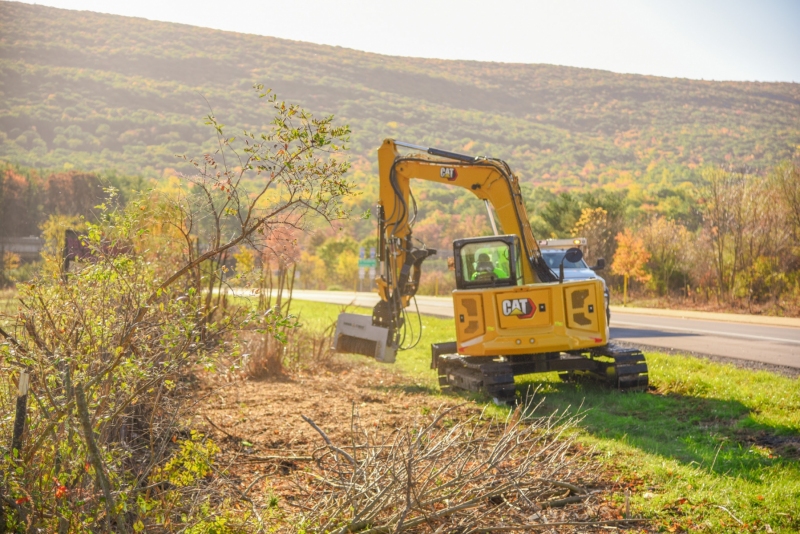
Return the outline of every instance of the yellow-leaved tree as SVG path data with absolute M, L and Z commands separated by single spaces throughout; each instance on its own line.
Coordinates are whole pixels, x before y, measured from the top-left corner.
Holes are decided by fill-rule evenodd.
M 256 257 L 252 249 L 248 247 L 240 247 L 237 252 L 233 254 L 236 264 L 235 268 L 237 276 L 229 281 L 232 283 L 243 283 L 243 285 L 247 285 L 246 277 L 255 271 L 256 261 Z
M 623 276 L 624 283 L 623 288 L 623 305 L 627 305 L 627 296 L 628 282 L 630 277 L 642 282 L 646 282 L 650 279 L 650 275 L 645 271 L 645 265 L 650 258 L 650 254 L 646 249 L 643 240 L 639 237 L 635 236 L 629 228 L 623 232 L 616 235 L 617 249 L 611 267 L 611 271 L 615 274 Z
M 60 276 L 63 263 L 62 253 L 64 249 L 66 239 L 65 235 L 66 230 L 73 230 L 80 233 L 84 231 L 86 226 L 86 222 L 82 217 L 71 215 L 64 215 L 52 214 L 40 226 L 45 243 L 41 255 L 43 260 L 42 269 L 42 273 L 48 276 Z
M 597 258 L 609 256 L 613 250 L 612 246 L 614 233 L 608 219 L 608 211 L 600 207 L 595 208 L 584 208 L 581 212 L 581 216 L 571 231 L 572 237 L 586 237 L 588 244 L 588 249 L 586 252 L 586 260 L 591 264 L 595 263 Z
M 646 249 L 651 254 L 649 268 L 655 277 L 653 281 L 656 290 L 663 295 L 669 295 L 672 278 L 676 272 L 684 271 L 689 263 L 690 246 L 691 235 L 687 228 L 673 220 L 669 220 L 663 217 L 656 216 L 638 231 Z
M 302 251 L 300 261 L 300 278 L 304 289 L 324 289 L 327 281 L 330 279 L 330 274 L 324 261 L 315 255 Z
M 337 278 L 344 286 L 345 290 L 351 287 L 355 290 L 357 288 L 359 271 L 358 264 L 358 255 L 350 250 L 345 250 L 338 257 L 335 270 Z

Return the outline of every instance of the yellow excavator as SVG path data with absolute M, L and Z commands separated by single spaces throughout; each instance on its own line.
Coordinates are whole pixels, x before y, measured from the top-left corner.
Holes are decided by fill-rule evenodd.
M 619 390 L 645 390 L 648 384 L 647 363 L 639 350 L 610 345 L 603 285 L 600 280 L 564 280 L 563 261 L 558 273 L 553 271 L 543 259 L 529 223 L 517 177 L 503 160 L 472 156 L 386 139 L 378 150 L 381 203 L 377 206 L 379 267 L 376 282 L 380 299 L 371 316 L 343 313 L 339 317 L 333 343 L 336 351 L 368 355 L 381 362 L 394 363 L 397 351 L 418 343 L 422 330 L 418 325 L 416 335 L 406 313 L 419 287 L 422 263 L 437 251 L 416 245 L 411 228 L 417 207 L 410 186 L 412 180 L 425 180 L 465 188 L 484 202 L 494 235 L 456 239 L 453 244 L 456 289 L 452 292 L 457 340 L 431 344 L 431 368 L 437 370 L 442 389 L 456 389 L 486 393 L 498 402 L 513 402 L 515 395 L 514 377 L 523 374 L 557 371 L 564 380 L 575 380 L 580 374 L 594 377 Z M 564 261 L 580 262 L 582 251 L 576 247 L 566 252 Z M 401 155 L 397 148 L 411 149 L 412 153 Z

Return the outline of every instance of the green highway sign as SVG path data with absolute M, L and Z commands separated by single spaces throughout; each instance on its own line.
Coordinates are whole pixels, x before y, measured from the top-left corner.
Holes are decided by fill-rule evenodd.
M 377 259 L 371 258 L 373 259 L 359 259 L 358 262 L 358 267 L 360 268 L 364 268 L 377 267 Z

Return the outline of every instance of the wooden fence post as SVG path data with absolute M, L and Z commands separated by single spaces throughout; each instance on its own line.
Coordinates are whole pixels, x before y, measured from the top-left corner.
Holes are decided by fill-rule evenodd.
M 21 456 L 22 441 L 27 411 L 27 396 L 30 380 L 30 376 L 27 370 L 21 370 L 18 385 L 18 394 L 16 402 L 16 411 L 13 429 L 11 448 L 12 459 L 19 460 Z M 0 485 L 0 533 L 6 532 L 7 526 L 4 505 L 3 507 L 4 492 L 4 488 Z M 14 455 L 14 450 L 18 451 L 16 457 Z

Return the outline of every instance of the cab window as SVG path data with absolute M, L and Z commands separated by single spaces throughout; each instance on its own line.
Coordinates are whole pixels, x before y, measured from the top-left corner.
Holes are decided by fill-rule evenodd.
M 500 241 L 481 241 L 483 242 L 465 244 L 460 251 L 461 258 L 462 278 L 465 282 L 486 282 L 490 284 L 497 282 L 505 284 L 511 281 L 510 248 L 507 242 Z

